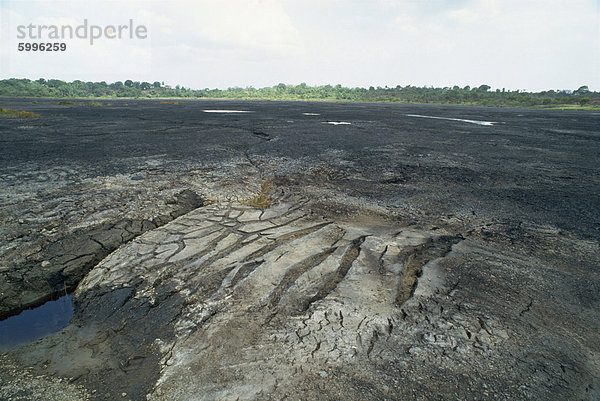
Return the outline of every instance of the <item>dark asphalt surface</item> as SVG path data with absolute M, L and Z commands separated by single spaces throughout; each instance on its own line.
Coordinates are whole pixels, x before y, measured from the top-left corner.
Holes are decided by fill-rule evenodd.
M 61 105 L 54 99 L 0 99 L 0 105 L 6 108 L 30 110 L 43 115 L 37 119 L 0 119 L 0 178 L 10 187 L 13 172 L 25 166 L 43 171 L 48 168 L 75 166 L 90 176 L 128 173 L 134 159 L 151 158 L 158 160 L 165 169 L 181 169 L 190 163 L 211 165 L 245 156 L 282 163 L 293 162 L 302 166 L 326 165 L 337 173 L 334 178 L 340 190 L 397 208 L 419 208 L 424 215 L 444 214 L 471 215 L 493 220 L 509 221 L 517 225 L 522 221 L 551 225 L 590 238 L 600 238 L 600 112 L 390 104 L 257 101 L 186 101 L 182 104 L 163 104 L 157 100 L 102 100 L 103 106 Z M 409 114 L 496 122 L 491 127 L 466 122 L 413 117 Z M 246 110 L 251 113 L 222 114 L 205 113 L 206 109 Z M 333 125 L 326 122 L 348 122 L 352 125 Z
M 368 238 L 392 231 L 395 238 L 406 230 L 434 237 L 447 233 L 460 242 L 429 266 L 419 244 L 402 263 L 403 272 L 410 260 L 427 264 L 416 291 L 383 324 L 390 329 L 372 332 L 364 363 L 340 360 L 340 375 L 326 378 L 307 376 L 307 383 L 283 388 L 306 398 L 357 399 L 383 399 L 381 382 L 402 389 L 394 397 L 477 399 L 491 391 L 489 399 L 598 399 L 598 377 L 598 245 L 600 237 L 600 112 L 388 104 L 189 100 L 179 104 L 165 104 L 158 100 L 101 100 L 101 107 L 85 101 L 61 106 L 56 99 L 0 99 L 0 107 L 38 112 L 40 119 L 0 119 L 0 266 L 0 306 L 8 316 L 77 284 L 99 261 L 115 249 L 132 249 L 136 237 L 204 204 L 228 205 L 230 199 L 245 205 L 266 180 L 274 186 L 267 195 L 301 204 L 306 213 L 364 228 Z M 75 321 L 60 333 L 6 354 L 0 369 L 0 394 L 31 394 L 31 380 L 21 378 L 25 367 L 41 377 L 63 377 L 98 391 L 95 399 L 116 399 L 125 391 L 132 399 L 144 399 L 155 386 L 163 356 L 155 353 L 154 338 L 174 339 L 174 319 L 190 301 L 166 273 L 152 284 L 158 304 L 133 295 L 146 279 L 134 274 L 116 291 L 105 285 L 84 290 L 85 302 L 75 303 Z M 378 335 L 388 351 L 390 364 L 369 361 L 370 352 L 377 348 Z M 382 270 L 388 245 L 379 256 L 366 248 L 363 263 L 380 263 L 369 271 Z M 343 315 L 373 315 L 369 301 Z M 248 113 L 207 113 L 203 110 L 244 110 Z M 101 350 L 90 363 L 90 343 Z M 313 359 L 321 344 L 305 347 Z M 438 272 L 444 276 L 443 285 L 430 281 Z M 264 335 L 265 326 L 260 324 L 255 335 Z M 88 327 L 98 327 L 98 332 L 85 334 Z M 211 382 L 223 379 L 220 371 Z M 365 295 L 374 287 L 365 284 Z

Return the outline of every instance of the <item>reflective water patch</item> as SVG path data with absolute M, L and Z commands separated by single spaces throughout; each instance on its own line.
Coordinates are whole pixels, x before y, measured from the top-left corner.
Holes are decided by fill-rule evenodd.
M 203 112 L 208 113 L 249 113 L 252 111 L 242 110 L 236 110 L 218 109 L 214 109 L 212 110 L 203 110 Z
M 492 126 L 493 124 L 497 124 L 497 122 L 480 121 L 476 120 L 462 119 L 445 117 L 429 116 L 412 114 L 408 114 L 405 116 L 411 117 L 428 118 L 433 119 L 437 119 L 455 121 L 470 123 L 480 125 L 488 126 Z
M 73 295 L 69 294 L 56 300 L 47 302 L 39 307 L 32 309 L 23 311 L 18 315 L 10 317 L 0 322 L 0 350 L 8 350 L 31 342 L 48 335 L 57 332 L 66 327 L 73 315 L 73 309 L 71 301 Z

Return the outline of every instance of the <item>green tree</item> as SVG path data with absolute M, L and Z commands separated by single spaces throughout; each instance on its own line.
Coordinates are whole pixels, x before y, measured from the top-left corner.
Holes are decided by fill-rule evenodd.
M 578 104 L 579 102 L 580 106 L 584 106 L 592 101 L 591 100 L 589 97 L 582 97 L 578 99 Z

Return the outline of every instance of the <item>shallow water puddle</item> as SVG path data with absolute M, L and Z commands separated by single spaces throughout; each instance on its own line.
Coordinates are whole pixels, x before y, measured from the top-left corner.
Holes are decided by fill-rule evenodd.
M 203 110 L 203 112 L 208 113 L 249 113 L 252 111 L 242 110 L 236 110 L 218 109 L 214 109 L 212 110 Z
M 10 317 L 0 322 L 0 351 L 6 350 L 20 346 L 61 330 L 67 325 L 73 315 L 73 309 L 71 301 L 73 295 L 69 294 L 56 300 L 47 302 L 39 307 L 32 309 L 23 311 L 18 315 Z
M 411 117 L 428 118 L 433 119 L 437 119 L 455 121 L 470 123 L 480 125 L 488 126 L 492 126 L 493 124 L 497 124 L 497 122 L 482 121 L 474 120 L 463 119 L 444 117 L 431 116 L 421 115 L 412 114 L 408 114 L 405 116 Z

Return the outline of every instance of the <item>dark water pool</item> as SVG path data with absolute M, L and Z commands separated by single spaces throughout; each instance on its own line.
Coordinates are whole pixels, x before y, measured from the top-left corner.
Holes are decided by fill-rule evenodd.
M 38 339 L 58 331 L 65 328 L 73 315 L 73 309 L 71 301 L 73 295 L 69 294 L 56 300 L 47 302 L 39 307 L 32 309 L 23 311 L 18 315 L 10 317 L 0 322 L 0 351 L 6 350 L 20 346 Z

